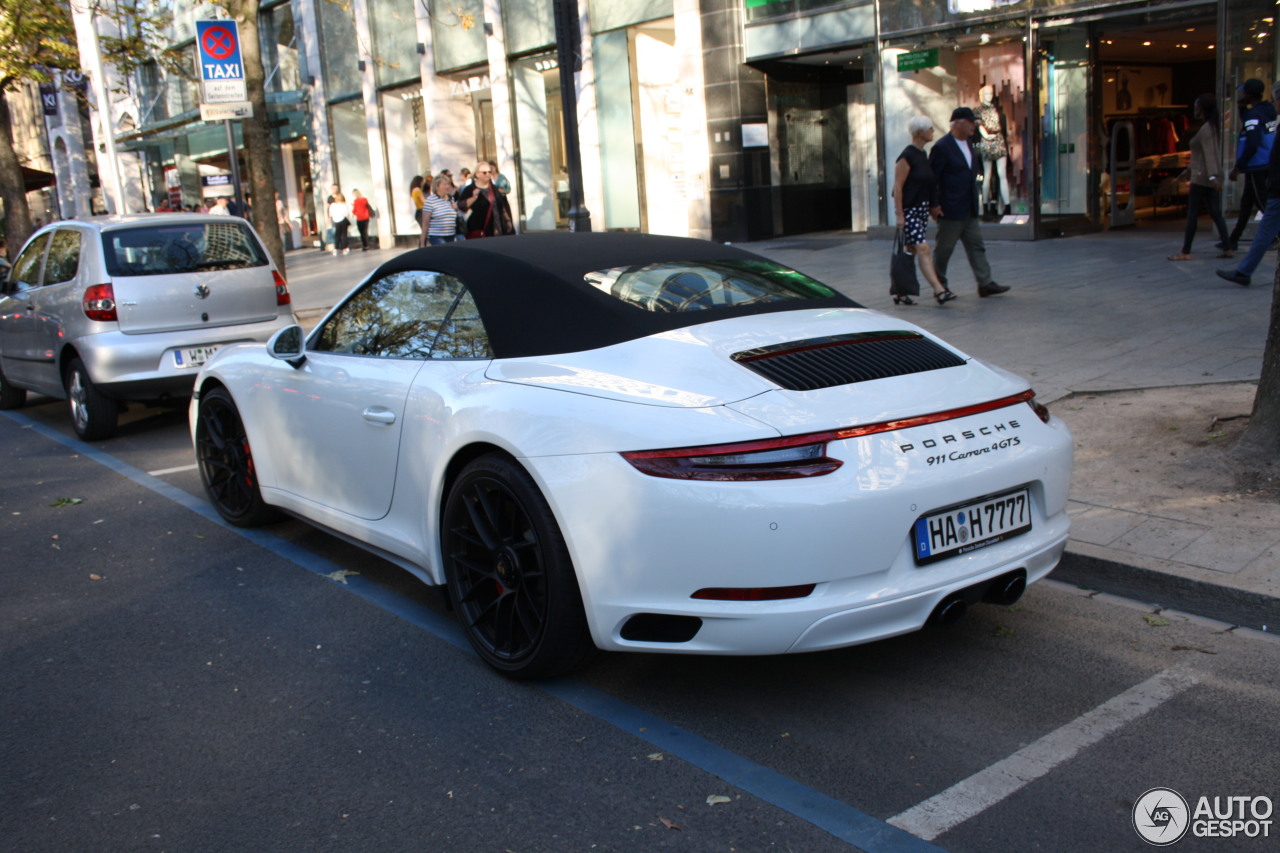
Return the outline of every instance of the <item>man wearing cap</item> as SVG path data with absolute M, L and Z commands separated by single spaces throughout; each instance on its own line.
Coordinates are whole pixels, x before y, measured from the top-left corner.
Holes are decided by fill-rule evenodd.
M 1241 118 L 1241 129 L 1238 137 L 1236 162 L 1229 174 L 1229 179 L 1233 181 L 1242 174 L 1245 180 L 1238 217 L 1227 244 L 1219 243 L 1217 247 L 1227 252 L 1236 250 L 1238 242 L 1255 211 L 1265 208 L 1267 193 L 1267 172 L 1277 124 L 1277 111 L 1270 101 L 1265 99 L 1265 85 L 1260 79 L 1251 78 L 1244 81 L 1238 89 Z
M 1244 286 L 1250 286 L 1252 275 L 1280 232 L 1280 146 L 1270 146 L 1267 171 L 1262 173 L 1265 190 L 1259 203 L 1263 214 L 1248 252 L 1236 268 L 1216 271 L 1218 276 L 1228 281 Z M 1280 105 L 1280 80 L 1272 86 L 1272 99 Z M 1271 114 L 1276 115 L 1274 107 Z
M 935 143 L 928 159 L 935 178 L 934 196 L 930 212 L 938 222 L 937 243 L 934 253 L 934 265 L 941 283 L 947 287 L 947 266 L 957 241 L 963 243 L 968 260 L 978 284 L 978 296 L 987 298 L 1010 290 L 992 281 L 980 227 L 980 206 L 977 179 L 983 168 L 970 139 L 976 131 L 977 119 L 973 109 L 961 107 L 953 111 L 951 118 L 951 131 Z

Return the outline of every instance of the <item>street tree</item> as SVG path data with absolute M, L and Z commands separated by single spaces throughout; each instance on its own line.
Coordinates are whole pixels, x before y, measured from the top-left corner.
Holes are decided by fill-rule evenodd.
M 1273 284 L 1268 335 L 1264 350 L 1260 381 L 1255 396 L 1250 422 L 1237 444 L 1236 453 L 1242 458 L 1257 464 L 1257 468 L 1280 468 L 1280 269 L 1278 267 Z
M 20 160 L 15 146 L 12 122 L 7 95 L 21 91 L 26 84 L 50 82 L 54 71 L 79 68 L 73 24 L 68 4 L 56 0 L 0 0 L 0 94 L 0 197 L 3 201 L 6 239 L 13 252 L 17 252 L 32 232 L 31 218 Z
M 276 215 L 275 200 L 276 187 L 272 164 L 273 156 L 264 82 L 265 78 L 258 28 L 260 0 L 212 0 L 213 4 L 222 8 L 237 22 L 240 34 L 240 46 L 247 90 L 254 117 L 242 123 L 247 174 L 252 202 L 252 223 L 262 238 L 273 260 L 282 273 L 285 269 L 285 251 Z

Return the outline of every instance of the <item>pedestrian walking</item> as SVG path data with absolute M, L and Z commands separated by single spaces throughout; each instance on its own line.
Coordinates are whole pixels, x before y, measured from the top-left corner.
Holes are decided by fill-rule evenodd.
M 492 171 L 492 182 L 494 187 L 505 196 L 511 192 L 511 185 L 509 180 L 500 171 L 495 160 L 486 161 Z
M 938 224 L 937 243 L 934 264 L 937 277 L 944 288 L 949 290 L 947 268 L 957 242 L 961 242 L 978 285 L 979 297 L 988 297 L 1007 292 L 1010 288 L 993 282 L 980 227 L 980 204 L 977 178 L 983 168 L 971 141 L 977 126 L 976 114 L 970 107 L 959 107 L 951 114 L 951 131 L 934 144 L 928 159 L 935 179 L 934 197 L 931 212 Z
M 1267 174 L 1277 126 L 1277 112 L 1274 105 L 1265 99 L 1265 84 L 1259 79 L 1251 78 L 1244 81 L 1238 89 L 1241 126 L 1237 142 L 1236 162 L 1229 174 L 1229 180 L 1234 181 L 1242 174 L 1245 181 L 1237 221 L 1228 239 L 1218 244 L 1218 248 L 1225 251 L 1238 249 L 1238 242 L 1256 210 L 1264 209 L 1267 192 Z
M 348 236 L 350 209 L 343 194 L 335 189 L 327 209 L 327 215 L 330 227 L 334 229 L 334 237 L 332 254 L 336 256 L 340 254 L 349 254 Z
M 222 196 L 217 198 L 213 205 L 208 212 L 214 215 L 218 215 L 231 216 L 231 211 L 229 205 L 228 197 Z
M 354 219 L 360 238 L 362 251 L 368 251 L 369 245 L 368 232 L 372 211 L 367 198 L 357 189 L 353 189 L 352 194 L 353 198 L 351 204 L 351 215 Z
M 1251 277 L 1280 232 L 1280 146 L 1271 146 L 1269 157 L 1262 219 L 1259 224 L 1248 252 L 1236 268 L 1216 271 L 1217 276 L 1243 286 L 1251 285 Z M 1280 106 L 1280 80 L 1272 86 L 1272 99 Z
M 932 142 L 935 131 L 933 120 L 918 115 L 907 123 L 912 142 L 903 150 L 896 163 L 893 196 L 896 209 L 898 227 L 903 230 L 903 245 L 915 258 L 917 267 L 933 291 L 935 299 L 941 305 L 957 297 L 938 280 L 926 234 L 935 181 L 929 159 L 924 150 L 926 144 Z M 909 295 L 893 294 L 894 304 L 915 305 Z
M 426 245 L 426 231 L 423 227 L 423 209 L 425 202 L 424 179 L 422 175 L 415 175 L 410 184 L 410 193 L 414 210 L 414 218 L 419 228 L 419 247 Z M 430 185 L 426 184 L 429 191 Z
M 464 188 L 460 195 L 459 208 L 468 213 L 468 223 L 467 240 L 483 237 L 513 235 L 515 231 L 510 205 L 505 195 L 494 187 L 492 180 L 495 170 L 487 161 L 477 162 L 471 186 Z
M 1193 116 L 1204 123 L 1190 141 L 1188 219 L 1181 252 L 1168 257 L 1172 261 L 1192 260 L 1191 248 L 1197 230 L 1202 209 L 1206 210 L 1217 229 L 1222 244 L 1231 245 L 1222 212 L 1220 190 L 1222 185 L 1220 120 L 1214 94 L 1206 93 L 1199 96 L 1193 104 Z M 1217 257 L 1229 258 L 1234 255 L 1230 247 L 1221 250 Z
M 423 215 L 424 219 L 423 228 L 427 232 L 429 245 L 439 245 L 455 241 L 459 227 L 459 213 L 457 204 L 453 199 L 454 186 L 450 177 L 442 172 L 433 182 L 432 191 L 426 198 Z

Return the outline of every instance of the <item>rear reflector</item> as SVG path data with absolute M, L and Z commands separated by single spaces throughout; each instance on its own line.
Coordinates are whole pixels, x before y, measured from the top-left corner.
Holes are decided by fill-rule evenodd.
M 817 584 L 805 584 L 789 586 L 766 588 L 704 588 L 694 593 L 691 598 L 709 600 L 738 601 L 765 601 L 804 598 L 811 594 Z
M 276 303 L 280 306 L 291 304 L 291 297 L 288 291 L 286 281 L 278 271 L 273 270 L 273 277 L 275 285 L 276 295 Z

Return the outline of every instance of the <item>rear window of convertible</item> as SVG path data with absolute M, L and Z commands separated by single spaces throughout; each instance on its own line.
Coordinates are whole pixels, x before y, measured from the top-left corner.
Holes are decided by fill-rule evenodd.
M 586 274 L 585 280 L 594 287 L 637 308 L 650 312 L 671 313 L 799 300 L 831 298 L 838 295 L 833 289 L 801 273 L 770 261 L 738 259 L 706 262 L 674 262 L 612 268 Z
M 118 229 L 103 232 L 102 236 L 107 270 L 111 276 L 143 276 L 177 274 L 206 270 L 224 270 L 263 266 L 268 263 L 265 254 L 245 223 L 231 222 L 177 224 Z

